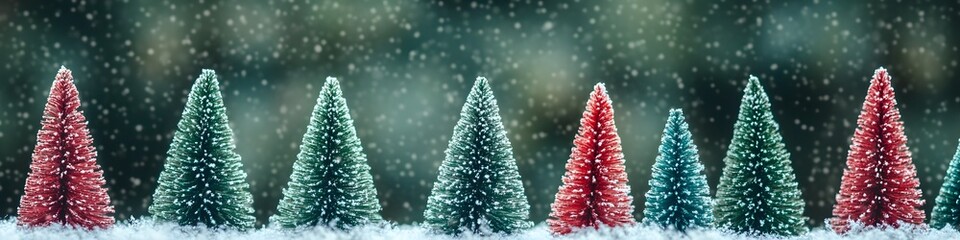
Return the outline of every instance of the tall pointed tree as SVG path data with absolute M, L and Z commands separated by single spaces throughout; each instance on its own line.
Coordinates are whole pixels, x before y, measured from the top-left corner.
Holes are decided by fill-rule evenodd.
M 935 206 L 931 214 L 931 226 L 940 229 L 949 226 L 955 229 L 960 229 L 960 145 L 949 165 L 943 184 L 935 201 Z
M 283 227 L 313 226 L 319 224 L 329 224 L 344 228 L 381 220 L 379 213 L 381 208 L 377 198 L 377 193 L 366 157 L 362 150 L 362 146 L 353 125 L 346 102 L 342 95 L 340 85 L 336 78 L 328 77 L 321 90 L 314 109 L 290 178 L 289 186 L 283 190 L 283 196 L 280 201 L 277 214 L 273 220 Z
M 875 71 L 857 122 L 858 126 L 853 137 L 847 160 L 847 167 L 844 172 L 836 204 L 833 211 L 834 217 L 831 222 L 835 230 L 842 233 L 848 231 L 851 222 L 858 222 L 866 226 L 887 226 L 898 227 L 900 223 L 915 224 L 923 224 L 925 214 L 921 208 L 923 202 L 919 188 L 919 182 L 903 130 L 903 123 L 896 105 L 895 94 L 890 77 L 884 68 L 880 68 Z
M 652 175 L 649 183 L 650 188 L 646 194 L 646 199 L 644 213 L 644 222 L 654 224 L 664 228 L 668 228 L 683 231 L 693 228 L 706 228 L 711 226 L 713 221 L 712 201 L 710 197 L 710 190 L 703 172 L 704 167 L 699 161 L 698 151 L 691 134 L 686 123 L 681 109 L 671 109 L 661 140 L 658 156 L 653 166 Z
M 113 209 L 106 189 L 102 171 L 97 162 L 97 154 L 87 126 L 87 122 L 80 108 L 79 94 L 74 82 L 71 71 L 61 66 L 51 89 L 45 108 L 41 128 L 37 135 L 37 143 L 32 156 L 32 161 L 18 212 L 18 224 L 25 226 L 45 226 L 53 224 L 61 224 L 89 229 L 110 227 L 114 224 Z
M 551 206 L 552 210 L 547 222 L 552 232 L 557 235 L 566 234 L 581 228 L 598 228 L 602 226 L 614 227 L 636 223 L 632 214 L 633 208 L 620 140 L 615 124 L 612 103 L 603 84 L 598 82 L 594 87 L 581 118 L 578 133 L 575 138 L 571 154 L 566 164 L 566 170 L 554 202 Z
M 153 203 L 148 209 L 158 220 L 175 222 L 181 225 L 202 225 L 210 227 L 229 227 L 241 229 L 252 228 L 255 221 L 252 206 L 252 197 L 240 157 L 235 151 L 232 131 L 229 126 L 227 116 L 216 75 L 213 70 L 204 69 L 192 87 L 170 148 L 167 153 L 168 157 L 158 180 L 159 185 L 153 196 Z
M 769 99 L 756 77 L 750 76 L 741 104 L 737 121 L 734 126 L 734 133 L 724 161 L 725 165 L 718 187 L 714 211 L 716 224 L 720 227 L 747 234 L 798 235 L 807 231 L 802 214 L 805 208 L 791 164 L 790 156 L 779 132 L 779 126 L 774 120 Z
M 482 77 L 478 77 L 466 100 L 446 151 L 446 157 L 440 166 L 438 178 L 428 199 L 425 214 L 425 224 L 436 231 L 452 234 L 457 234 L 467 231 L 475 233 L 513 233 L 529 228 L 532 224 L 528 219 L 529 204 L 525 195 L 521 180 L 506 131 L 501 121 L 497 104 L 488 81 Z

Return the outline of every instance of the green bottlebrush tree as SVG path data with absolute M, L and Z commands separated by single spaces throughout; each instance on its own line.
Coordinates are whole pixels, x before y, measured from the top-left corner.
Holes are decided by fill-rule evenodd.
M 290 228 L 323 224 L 335 225 L 340 228 L 344 228 L 382 220 L 379 212 L 381 208 L 377 198 L 377 193 L 366 157 L 362 150 L 361 143 L 357 135 L 338 81 L 332 77 L 327 79 L 321 90 L 312 114 L 307 131 L 303 138 L 288 186 L 284 191 L 278 207 L 278 212 L 272 220 L 282 226 Z
M 659 149 L 659 154 L 653 166 L 653 173 L 649 183 L 650 188 L 646 194 L 646 200 L 644 212 L 644 222 L 654 224 L 661 227 L 684 231 L 688 229 L 711 227 L 713 220 L 712 203 L 710 197 L 710 192 L 706 177 L 703 172 L 704 167 L 699 161 L 698 151 L 683 115 L 682 110 L 678 109 L 672 109 L 666 124 Z
M 743 233 L 753 234 L 798 235 L 807 231 L 802 214 L 804 205 L 792 167 L 789 154 L 779 132 L 779 126 L 774 120 L 769 99 L 756 77 L 751 76 L 741 103 L 738 119 L 734 126 L 733 138 L 724 161 L 725 165 L 718 187 L 716 198 L 715 215 L 716 224 L 720 227 Z
M 960 229 L 960 145 L 958 149 L 949 165 L 943 184 L 940 190 L 939 194 L 935 200 L 935 206 L 931 215 L 931 226 L 935 228 L 942 228 L 949 226 L 955 229 Z
M 528 218 L 529 204 L 526 198 L 511 146 L 500 117 L 498 107 L 486 78 L 478 77 L 463 107 L 447 150 L 445 159 L 440 166 L 438 179 L 435 183 L 425 210 L 425 224 L 436 231 L 452 234 L 458 234 L 464 231 L 479 233 L 514 233 L 532 226 Z
M 159 185 L 153 196 L 153 203 L 148 209 L 158 220 L 175 222 L 181 225 L 203 225 L 211 227 L 230 227 L 242 229 L 252 228 L 255 222 L 252 206 L 252 197 L 240 157 L 235 151 L 232 131 L 229 127 L 226 113 L 215 72 L 205 69 L 193 85 L 176 131 L 163 169 L 158 180 Z

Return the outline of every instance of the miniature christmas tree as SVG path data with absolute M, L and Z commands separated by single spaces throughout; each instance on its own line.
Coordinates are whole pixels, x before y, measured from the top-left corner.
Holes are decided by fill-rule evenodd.
M 482 77 L 478 77 L 466 100 L 446 151 L 446 157 L 440 166 L 438 179 L 428 200 L 425 212 L 425 224 L 436 231 L 452 234 L 458 234 L 464 231 L 476 233 L 514 233 L 532 226 L 528 218 L 529 206 L 512 152 L 512 148 L 501 120 L 497 104 L 488 81 Z
M 25 226 L 45 226 L 53 224 L 61 224 L 89 229 L 110 227 L 114 224 L 113 209 L 106 189 L 102 171 L 97 163 L 97 154 L 87 126 L 87 122 L 80 108 L 79 94 L 73 80 L 71 71 L 61 66 L 52 86 L 44 112 L 42 126 L 37 135 L 38 140 L 32 157 L 32 161 L 18 212 L 18 224 Z
M 300 148 L 289 185 L 284 191 L 274 221 L 285 227 L 313 226 L 319 224 L 334 224 L 343 228 L 381 220 L 379 203 L 367 160 L 356 132 L 337 78 L 327 78 L 318 98 Z
M 955 229 L 960 229 L 960 146 L 958 146 L 957 151 L 949 165 L 943 184 L 935 201 L 936 204 L 931 214 L 931 226 L 938 229 L 949 226 Z
M 751 75 L 743 96 L 737 121 L 734 126 L 733 138 L 724 161 L 725 165 L 717 190 L 715 210 L 715 220 L 718 227 L 749 234 L 798 235 L 806 232 L 805 219 L 802 215 L 804 206 L 794 172 L 791 166 L 790 155 L 782 141 L 778 125 L 774 120 L 769 99 L 756 77 Z
M 181 225 L 203 225 L 211 227 L 219 227 L 223 226 L 243 229 L 252 228 L 255 220 L 253 216 L 252 198 L 239 155 L 235 151 L 232 131 L 228 125 L 228 120 L 215 71 L 204 69 L 191 90 L 166 160 L 158 181 L 159 185 L 153 196 L 153 202 L 148 211 L 159 220 L 176 222 Z
M 860 115 L 857 122 L 858 126 L 853 138 L 847 160 L 847 165 L 842 178 L 841 186 L 833 212 L 834 216 L 831 223 L 837 232 L 847 232 L 852 221 L 866 226 L 885 226 L 898 227 L 901 223 L 914 224 L 922 224 L 926 215 L 920 208 L 924 202 L 921 198 L 916 172 L 903 130 L 903 123 L 896 105 L 895 94 L 890 77 L 885 69 L 880 68 L 875 71 Z
M 566 165 L 566 172 L 562 179 L 563 183 L 560 187 L 547 222 L 552 232 L 558 235 L 566 234 L 581 228 L 598 228 L 602 226 L 616 227 L 635 223 L 632 213 L 634 208 L 632 202 L 620 141 L 614 121 L 614 113 L 611 101 L 606 92 L 605 86 L 601 83 L 595 85 L 582 116 L 578 133 L 574 141 L 574 146 Z
M 650 189 L 646 194 L 646 199 L 644 213 L 644 222 L 654 224 L 664 228 L 675 229 L 681 231 L 693 228 L 706 228 L 711 226 L 713 221 L 712 203 L 710 197 L 710 190 L 703 172 L 704 167 L 699 161 L 698 151 L 683 115 L 682 110 L 678 109 L 672 109 L 666 124 L 659 149 L 659 154 L 653 166 L 653 173 L 649 183 Z

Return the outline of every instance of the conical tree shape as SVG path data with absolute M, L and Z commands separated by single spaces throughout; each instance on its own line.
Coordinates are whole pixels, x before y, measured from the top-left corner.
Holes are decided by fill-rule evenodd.
M 168 156 L 158 181 L 159 185 L 153 196 L 153 203 L 148 209 L 158 220 L 175 222 L 181 225 L 203 225 L 211 227 L 229 227 L 243 229 L 252 228 L 255 221 L 252 206 L 252 198 L 239 155 L 235 151 L 232 131 L 229 126 L 227 116 L 216 75 L 213 70 L 204 69 L 192 88 L 172 143 L 167 153 Z
M 958 146 L 957 151 L 951 161 L 938 196 L 935 201 L 936 204 L 931 214 L 931 226 L 938 229 L 949 226 L 955 229 L 960 229 L 960 146 Z
M 497 104 L 488 81 L 482 77 L 478 77 L 463 107 L 446 152 L 446 157 L 440 166 L 438 179 L 435 183 L 425 210 L 425 224 L 436 231 L 451 234 L 458 234 L 464 231 L 476 233 L 514 233 L 531 227 L 532 223 L 528 219 L 529 206 L 506 131 L 501 121 Z
M 44 112 L 42 126 L 37 135 L 38 140 L 32 158 L 30 169 L 18 211 L 18 224 L 25 226 L 45 226 L 53 224 L 61 224 L 89 229 L 110 227 L 114 224 L 113 209 L 106 189 L 102 171 L 97 162 L 97 154 L 87 126 L 87 122 L 80 108 L 79 95 L 70 70 L 61 67 L 52 86 Z
M 366 157 L 362 150 L 362 145 L 357 135 L 338 81 L 330 76 L 322 87 L 311 117 L 306 134 L 304 135 L 288 186 L 283 192 L 274 221 L 280 225 L 289 228 L 322 224 L 329 224 L 344 228 L 381 220 L 379 213 L 381 208 L 377 198 L 377 193 Z
M 547 223 L 554 234 L 566 234 L 581 228 L 598 228 L 602 226 L 616 227 L 635 223 L 632 213 L 634 208 L 632 203 L 620 140 L 615 124 L 612 103 L 603 84 L 598 82 L 591 94 L 581 119 L 578 133 L 574 140 L 574 146 L 566 165 L 566 172 L 562 179 L 563 183 L 559 188 Z
M 846 232 L 852 222 L 858 222 L 866 226 L 887 226 L 898 227 L 900 223 L 923 224 L 925 215 L 921 207 L 923 203 L 915 168 L 907 144 L 907 140 L 903 132 L 903 123 L 896 105 L 895 94 L 890 77 L 885 69 L 880 68 L 875 71 L 860 115 L 857 122 L 858 126 L 853 138 L 847 160 L 847 167 L 844 172 L 836 204 L 833 211 L 835 217 L 830 221 L 837 232 Z
M 733 138 L 724 161 L 725 165 L 717 190 L 715 210 L 715 220 L 718 227 L 749 234 L 798 235 L 808 231 L 804 225 L 805 217 L 802 216 L 804 205 L 795 175 L 791 165 L 790 156 L 782 140 L 778 125 L 774 120 L 769 99 L 756 77 L 751 76 L 743 96 L 737 121 L 734 126 Z
M 644 213 L 644 222 L 654 224 L 661 227 L 683 231 L 693 228 L 707 228 L 711 226 L 713 221 L 713 213 L 709 187 L 703 171 L 704 167 L 699 161 L 698 151 L 683 115 L 682 110 L 678 109 L 672 109 L 664 129 L 658 156 L 653 166 L 652 176 L 649 182 L 650 188 L 646 194 L 646 199 Z

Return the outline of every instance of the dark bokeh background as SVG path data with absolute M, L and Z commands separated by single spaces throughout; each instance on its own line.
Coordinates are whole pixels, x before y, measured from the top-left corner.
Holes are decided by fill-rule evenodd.
M 830 214 L 855 122 L 873 70 L 881 65 L 890 69 L 929 212 L 960 134 L 960 81 L 957 74 L 960 10 L 959 1 L 849 1 L 561 0 L 557 1 L 447 0 L 443 1 L 385 0 L 95 1 L 0 1 L 0 145 L 0 216 L 15 215 L 49 86 L 61 64 L 73 70 L 119 219 L 144 216 L 190 85 L 203 67 L 219 73 L 231 122 L 255 198 L 256 214 L 261 223 L 272 215 L 289 174 L 315 98 L 326 75 L 339 77 L 375 178 L 385 218 L 402 223 L 422 221 L 422 211 L 461 106 L 475 76 L 491 78 L 532 207 L 531 219 L 545 220 L 562 174 L 583 107 L 593 83 L 605 82 L 615 103 L 617 123 L 622 140 L 638 219 L 641 215 L 650 170 L 669 107 L 684 107 L 712 187 L 716 186 L 744 83 L 750 73 L 758 76 L 768 90 L 803 192 L 811 225 L 821 225 Z

